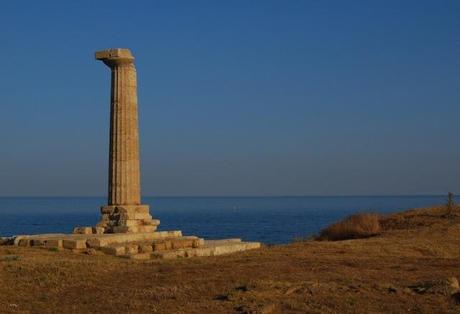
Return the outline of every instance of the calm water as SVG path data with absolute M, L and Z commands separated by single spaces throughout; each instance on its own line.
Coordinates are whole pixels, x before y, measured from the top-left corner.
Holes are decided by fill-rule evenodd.
M 387 213 L 410 208 L 432 206 L 445 203 L 445 196 L 420 196 L 382 197 L 377 197 L 172 197 L 144 198 L 144 203 L 150 204 L 152 214 L 162 222 L 158 230 L 182 230 L 185 235 L 198 235 L 205 238 L 215 238 L 240 237 L 246 240 L 260 241 L 266 243 L 286 243 L 297 237 L 316 233 L 323 227 L 343 217 L 356 212 L 372 212 Z M 90 197 L 40 198 L 6 197 L 0 199 L 0 236 L 23 234 L 69 232 L 77 225 L 94 225 L 99 220 L 99 206 L 105 204 L 105 198 Z

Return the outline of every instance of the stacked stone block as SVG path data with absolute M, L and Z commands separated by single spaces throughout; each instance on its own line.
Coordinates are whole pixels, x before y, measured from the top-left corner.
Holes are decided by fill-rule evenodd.
M 156 219 L 153 219 L 149 212 L 149 207 L 145 205 L 136 205 L 132 206 L 105 206 L 101 208 L 102 215 L 102 219 L 97 225 L 97 227 L 104 228 L 104 233 L 122 233 L 151 232 L 155 231 L 160 222 Z

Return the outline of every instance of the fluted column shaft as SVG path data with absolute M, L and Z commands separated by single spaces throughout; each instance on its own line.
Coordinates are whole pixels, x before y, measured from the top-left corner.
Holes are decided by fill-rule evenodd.
M 137 92 L 136 71 L 133 62 L 115 62 L 108 65 L 111 67 L 111 106 L 110 135 L 109 178 L 108 205 L 136 205 L 140 204 L 140 182 L 139 149 L 138 115 L 137 100 Z

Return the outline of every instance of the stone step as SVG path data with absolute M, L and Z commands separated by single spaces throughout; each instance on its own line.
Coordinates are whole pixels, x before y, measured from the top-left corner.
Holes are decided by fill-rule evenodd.
M 95 248 L 100 248 L 111 244 L 150 241 L 182 237 L 182 232 L 177 230 L 178 231 L 161 231 L 141 233 L 125 233 L 103 234 L 53 234 L 31 235 L 26 235 L 16 236 L 14 239 L 14 245 L 19 246 L 45 246 L 52 247 L 51 245 L 47 245 L 48 242 L 55 243 L 55 247 L 61 247 L 71 249 L 80 249 L 88 247 Z
M 171 259 L 178 258 L 183 258 L 205 256 L 215 256 L 234 253 L 237 252 L 260 248 L 260 243 L 256 242 L 243 242 L 239 239 L 230 239 L 226 240 L 205 240 L 203 246 L 198 248 L 188 248 L 175 250 L 163 251 L 155 251 L 151 254 L 151 258 Z
M 102 247 L 101 250 L 106 254 L 120 256 L 144 253 L 151 253 L 155 251 L 160 251 L 173 250 L 187 248 L 197 248 L 203 245 L 204 240 L 199 238 L 195 236 L 182 236 L 184 237 L 173 238 L 169 238 L 157 240 L 150 241 L 119 243 L 115 243 Z
M 138 233 L 124 233 L 106 234 L 93 237 L 87 239 L 88 246 L 96 248 L 103 247 L 111 244 L 118 243 L 136 242 L 151 241 L 159 239 L 172 238 L 181 237 L 182 235 L 181 231 L 156 231 L 158 232 Z
M 197 256 L 215 256 L 259 248 L 261 243 L 255 242 L 242 242 L 241 239 L 204 240 L 195 236 L 182 236 L 181 231 L 164 231 L 160 232 L 146 233 L 114 234 L 92 234 L 88 235 L 80 234 L 72 234 L 68 235 L 64 234 L 30 235 L 18 236 L 14 239 L 14 244 L 18 246 L 32 246 L 52 248 L 64 248 L 77 252 L 86 250 L 86 248 L 99 250 L 106 254 L 140 260 L 160 258 L 164 259 L 181 258 L 185 258 Z
M 195 236 L 184 236 L 179 238 L 169 239 L 157 240 L 153 241 L 153 251 L 162 251 L 178 249 L 189 248 L 197 248 L 204 245 L 204 240 L 199 238 Z

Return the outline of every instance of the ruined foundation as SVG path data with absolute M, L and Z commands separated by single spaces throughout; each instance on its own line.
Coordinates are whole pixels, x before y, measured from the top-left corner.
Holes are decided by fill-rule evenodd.
M 158 231 L 160 232 L 134 233 L 94 234 L 54 234 L 34 235 L 16 236 L 14 240 L 14 245 L 25 247 L 40 247 L 52 249 L 68 249 L 78 253 L 87 253 L 93 250 L 97 250 L 109 255 L 139 260 L 158 259 L 168 259 L 194 257 L 201 256 L 214 256 L 233 253 L 261 247 L 259 242 L 243 242 L 239 239 L 210 240 L 206 240 L 193 236 L 183 236 L 181 231 Z

